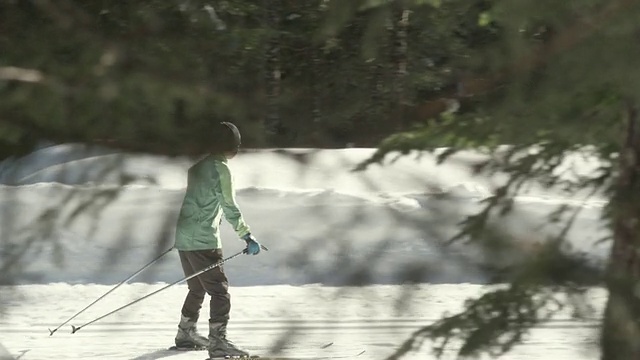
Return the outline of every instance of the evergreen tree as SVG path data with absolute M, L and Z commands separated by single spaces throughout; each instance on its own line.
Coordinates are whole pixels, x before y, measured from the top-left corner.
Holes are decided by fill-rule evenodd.
M 208 122 L 227 119 L 239 123 L 244 130 L 247 146 L 313 146 L 318 147 L 373 146 L 391 131 L 400 131 L 446 103 L 437 98 L 443 90 L 455 87 L 458 64 L 468 53 L 469 22 L 478 19 L 471 5 L 459 3 L 434 8 L 435 1 L 376 2 L 292 1 L 203 1 L 169 2 L 149 0 L 122 3 L 67 0 L 45 3 L 29 0 L 0 3 L 0 47 L 13 50 L 0 53 L 1 140 L 4 157 L 17 151 L 28 152 L 38 140 L 47 139 L 54 142 L 79 141 L 153 153 L 196 154 L 206 150 Z M 453 26 L 458 29 L 458 35 L 446 33 Z
M 514 196 L 531 184 L 562 189 L 569 196 L 585 198 L 596 195 L 608 198 L 609 202 L 603 217 L 610 227 L 612 248 L 604 279 L 609 294 L 601 329 L 602 360 L 639 359 L 640 309 L 634 292 L 640 280 L 638 250 L 640 239 L 638 206 L 640 190 L 638 99 L 637 40 L 640 3 L 633 1 L 585 1 L 577 2 L 508 0 L 495 2 L 479 18 L 480 23 L 499 29 L 501 41 L 482 48 L 483 55 L 474 58 L 478 72 L 459 79 L 460 88 L 456 95 L 461 102 L 470 95 L 473 103 L 471 110 L 463 114 L 440 113 L 437 119 L 413 130 L 395 135 L 384 141 L 376 155 L 362 166 L 383 160 L 388 153 L 448 147 L 439 157 L 444 162 L 451 154 L 463 149 L 478 149 L 486 153 L 487 161 L 477 166 L 478 173 L 508 175 L 508 179 L 485 203 L 486 209 L 464 221 L 455 240 L 492 241 L 498 236 L 488 225 L 490 220 L 512 209 Z M 530 328 L 552 316 L 554 312 L 552 305 L 569 305 L 582 290 L 565 277 L 573 268 L 584 262 L 567 256 L 566 233 L 580 210 L 565 206 L 550 215 L 550 219 L 563 220 L 564 228 L 525 263 L 519 265 L 508 287 L 495 290 L 469 302 L 462 313 L 445 318 L 415 333 L 398 353 L 406 352 L 427 338 L 435 339 L 438 355 L 454 339 L 461 340 L 460 356 L 482 353 L 501 354 L 512 348 Z M 571 158 L 577 155 L 594 160 L 596 167 L 587 173 L 572 172 Z M 472 91 L 465 90 L 465 84 L 476 84 Z

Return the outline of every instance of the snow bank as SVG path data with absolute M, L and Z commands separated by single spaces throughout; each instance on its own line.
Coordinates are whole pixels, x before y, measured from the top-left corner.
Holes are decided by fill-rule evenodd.
M 230 162 L 236 178 L 239 204 L 255 235 L 272 250 L 255 257 L 242 257 L 228 264 L 227 270 L 236 285 L 321 284 L 392 284 L 404 281 L 443 283 L 483 283 L 488 280 L 484 265 L 511 258 L 513 254 L 504 255 L 505 259 L 490 258 L 479 248 L 472 246 L 445 246 L 445 242 L 454 234 L 460 221 L 480 208 L 478 201 L 487 196 L 495 179 L 473 177 L 468 167 L 482 157 L 469 152 L 459 154 L 443 165 L 437 165 L 433 156 L 404 157 L 384 166 L 375 165 L 362 172 L 352 172 L 354 167 L 373 153 L 373 149 L 316 150 L 312 149 L 246 151 Z M 0 254 L 15 254 L 31 243 L 23 261 L 21 283 L 118 283 L 172 244 L 175 220 L 186 182 L 186 171 L 193 160 L 145 155 L 124 154 L 76 145 L 59 145 L 40 149 L 29 156 L 0 163 L 0 227 L 3 233 Z M 515 212 L 499 221 L 510 237 L 522 244 L 523 257 L 531 245 L 544 240 L 555 228 L 544 216 L 561 204 L 573 203 L 583 209 L 577 225 L 569 237 L 577 248 L 591 252 L 596 259 L 604 257 L 606 246 L 593 247 L 606 233 L 598 219 L 603 203 L 599 198 L 583 204 L 579 199 L 567 199 L 550 190 L 533 187 L 518 200 Z M 145 282 L 170 282 L 181 277 L 177 254 L 173 252 L 137 281 Z M 226 225 L 223 229 L 224 248 L 227 255 L 242 250 L 242 244 Z M 583 169 L 590 165 L 580 163 Z

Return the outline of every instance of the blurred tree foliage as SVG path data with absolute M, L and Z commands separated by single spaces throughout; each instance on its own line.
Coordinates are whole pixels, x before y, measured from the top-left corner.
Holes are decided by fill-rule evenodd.
M 443 95 L 457 89 L 460 74 L 474 70 L 470 60 L 475 48 L 496 38 L 493 28 L 477 24 L 486 1 L 465 2 L 411 1 L 301 1 L 267 0 L 259 2 L 186 0 L 96 1 L 61 0 L 57 1 L 5 0 L 0 2 L 0 143 L 3 156 L 30 150 L 37 141 L 101 143 L 124 149 L 167 154 L 196 154 L 206 151 L 209 139 L 207 127 L 212 121 L 231 120 L 242 126 L 247 146 L 295 146 L 317 147 L 374 146 L 390 132 L 401 131 L 448 108 Z
M 467 218 L 461 225 L 461 231 L 452 241 L 495 241 L 496 234 L 488 223 L 515 207 L 514 197 L 533 183 L 562 190 L 570 197 L 587 199 L 595 194 L 609 200 L 602 217 L 610 229 L 611 253 L 601 283 L 606 285 L 609 295 L 600 330 L 601 359 L 640 359 L 640 308 L 637 291 L 640 284 L 640 162 L 639 73 L 637 69 L 640 2 L 631 0 L 547 1 L 517 0 L 495 0 L 480 16 L 477 23 L 499 29 L 500 38 L 495 44 L 483 44 L 472 60 L 479 72 L 459 81 L 461 85 L 469 83 L 479 84 L 471 94 L 472 108 L 462 113 L 442 113 L 437 119 L 387 138 L 373 157 L 361 167 L 383 160 L 393 152 L 407 154 L 413 151 L 446 147 L 448 151 L 440 152 L 441 162 L 460 149 L 477 149 L 486 153 L 487 161 L 477 164 L 476 172 L 484 174 L 508 174 L 507 180 L 495 190 L 495 195 L 486 199 L 484 211 Z M 583 290 L 565 275 L 585 263 L 569 256 L 566 234 L 581 207 L 563 206 L 548 217 L 562 226 L 557 235 L 531 254 L 529 260 L 517 266 L 508 287 L 498 289 L 469 302 L 463 312 L 445 318 L 417 332 L 398 352 L 402 353 L 417 347 L 427 339 L 435 340 L 438 355 L 454 343 L 462 357 L 487 352 L 492 355 L 504 354 L 521 341 L 528 330 L 568 306 L 581 313 L 585 303 L 577 300 Z M 580 171 L 575 165 L 585 159 L 596 165 L 589 171 Z M 467 95 L 463 89 L 456 94 L 461 101 Z
M 485 150 L 489 160 L 477 166 L 478 172 L 510 174 L 509 180 L 486 200 L 486 210 L 466 220 L 456 241 L 487 240 L 487 222 L 514 207 L 513 196 L 532 182 L 564 189 L 569 194 L 602 194 L 610 200 L 605 216 L 610 225 L 613 243 L 606 281 L 610 296 L 603 321 L 601 346 L 603 359 L 640 359 L 640 308 L 636 296 L 640 277 L 640 231 L 640 129 L 637 67 L 640 2 L 631 0 L 558 1 L 554 0 L 263 0 L 141 0 L 137 1 L 0 0 L 0 158 L 30 151 L 40 140 L 105 144 L 122 149 L 172 155 L 190 155 L 205 152 L 210 142 L 208 125 L 221 120 L 232 120 L 242 127 L 247 147 L 315 147 L 374 146 L 384 139 L 377 153 L 367 164 L 384 160 L 388 153 L 447 147 L 440 160 L 463 148 Z M 462 340 L 462 356 L 486 351 L 500 355 L 519 342 L 528 329 L 552 315 L 550 308 L 568 305 L 583 291 L 562 274 L 580 265 L 564 256 L 566 230 L 578 210 L 565 206 L 551 216 L 566 226 L 513 274 L 510 285 L 471 301 L 463 313 L 448 317 L 414 334 L 398 353 L 407 352 L 427 338 L 435 339 L 439 350 L 454 340 Z M 574 174 L 567 160 L 576 154 L 599 159 L 601 166 L 587 174 Z

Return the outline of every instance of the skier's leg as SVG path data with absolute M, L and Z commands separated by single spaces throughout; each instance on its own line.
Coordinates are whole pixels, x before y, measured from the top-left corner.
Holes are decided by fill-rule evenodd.
M 182 348 L 195 348 L 208 346 L 208 339 L 197 332 L 197 322 L 199 317 L 199 313 L 204 299 L 205 291 L 198 277 L 187 280 L 189 290 L 184 302 L 181 312 L 181 318 L 178 327 L 178 332 L 175 339 L 176 346 Z M 179 255 L 185 276 L 193 275 L 199 269 L 193 266 L 193 262 L 194 252 L 190 251 L 179 251 Z
M 182 315 L 194 321 L 198 320 L 201 307 L 204 300 L 205 292 L 206 292 L 198 276 L 191 279 L 187 280 L 188 290 L 189 290 L 182 307 Z M 185 276 L 190 276 L 202 268 L 203 267 L 199 267 L 197 251 L 179 251 L 179 255 L 181 263 Z
M 231 305 L 230 304 L 230 295 L 228 291 L 229 284 L 222 265 L 209 271 L 199 276 L 202 285 L 211 298 L 210 302 L 209 339 L 209 357 L 240 356 L 247 356 L 248 353 L 237 348 L 232 342 L 227 339 L 227 327 Z M 197 256 L 203 261 L 204 266 L 217 262 L 223 259 L 222 248 L 217 250 L 206 252 L 199 252 Z
M 230 295 L 228 291 L 229 284 L 223 266 L 219 266 L 206 273 L 206 276 L 202 276 L 201 279 L 202 284 L 205 290 L 210 296 L 210 317 L 209 321 L 217 323 L 228 322 L 231 307 L 230 300 Z M 209 258 L 207 260 L 208 263 L 213 263 L 221 261 L 223 258 L 223 254 L 222 249 L 217 249 L 208 254 Z

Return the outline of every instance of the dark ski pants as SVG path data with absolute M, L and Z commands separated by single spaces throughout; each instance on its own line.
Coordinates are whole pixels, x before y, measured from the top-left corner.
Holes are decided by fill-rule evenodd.
M 210 306 L 209 321 L 213 323 L 225 323 L 229 320 L 230 306 L 230 296 L 228 292 L 228 281 L 222 266 L 219 266 L 201 274 L 187 281 L 189 291 L 184 302 L 182 310 L 183 315 L 193 320 L 197 320 L 206 294 L 210 295 Z M 179 251 L 179 255 L 185 276 L 189 276 L 206 267 L 223 259 L 222 249 L 214 250 Z

